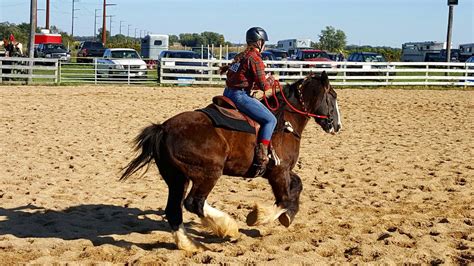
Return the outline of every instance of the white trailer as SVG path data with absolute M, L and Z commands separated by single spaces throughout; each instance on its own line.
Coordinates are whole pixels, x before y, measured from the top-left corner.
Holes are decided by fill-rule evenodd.
M 426 58 L 426 53 L 440 53 L 442 49 L 446 49 L 446 43 L 442 42 L 427 41 L 425 42 L 410 42 L 402 44 L 402 49 L 401 62 L 424 62 Z
M 159 55 L 161 51 L 168 50 L 169 46 L 169 36 L 167 35 L 149 34 L 151 35 L 146 35 L 141 41 L 141 56 L 146 59 L 150 59 L 157 60 Z
M 298 49 L 306 49 L 311 48 L 311 39 L 288 39 L 284 40 L 281 40 L 277 42 L 277 48 L 286 50 L 287 51 L 289 55 L 294 55 Z

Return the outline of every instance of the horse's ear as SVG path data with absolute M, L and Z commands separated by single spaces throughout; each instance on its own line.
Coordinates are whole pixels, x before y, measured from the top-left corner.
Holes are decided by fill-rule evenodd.
M 329 79 L 327 74 L 326 71 L 323 71 L 321 74 L 321 82 L 326 88 L 329 84 Z

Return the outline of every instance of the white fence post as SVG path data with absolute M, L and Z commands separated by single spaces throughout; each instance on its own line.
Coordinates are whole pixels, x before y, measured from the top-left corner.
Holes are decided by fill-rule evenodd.
M 0 83 L 4 82 L 3 81 L 3 67 L 2 69 L 3 60 L 0 59 Z
M 468 78 L 467 80 L 468 76 L 468 71 L 469 69 L 467 65 L 467 62 L 465 62 L 465 69 L 464 67 L 465 71 L 465 75 L 464 84 L 464 88 L 467 88 Z
M 127 73 L 128 71 L 127 76 L 127 84 L 130 85 L 130 64 L 128 64 L 128 69 Z
M 94 84 L 97 85 L 97 69 L 98 71 L 97 64 L 97 59 L 95 58 L 93 59 L 94 65 Z
M 59 60 L 55 62 L 55 76 L 54 83 L 57 84 L 58 82 L 59 73 L 58 75 L 59 64 L 60 64 Z
M 429 86 L 428 85 L 428 78 L 429 74 L 428 76 L 429 70 L 429 64 L 426 65 L 425 80 L 425 87 Z
M 58 84 L 61 84 L 62 72 L 61 74 L 62 68 L 62 63 L 59 63 L 58 66 L 58 72 L 59 76 L 58 80 Z

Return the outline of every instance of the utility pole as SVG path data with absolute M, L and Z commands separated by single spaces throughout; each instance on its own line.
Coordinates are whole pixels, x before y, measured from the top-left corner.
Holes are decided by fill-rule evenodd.
M 122 22 L 123 22 L 125 21 L 120 21 L 120 26 L 119 33 L 121 36 L 122 32 Z
M 109 33 L 111 37 L 112 35 L 112 17 L 116 16 L 114 15 L 108 15 L 110 16 L 106 16 L 110 18 L 109 23 Z
M 446 62 L 448 62 L 449 64 L 451 57 L 451 43 L 452 31 L 453 13 L 454 5 L 458 5 L 458 0 L 448 0 L 449 11 L 448 16 L 448 20 L 447 39 L 446 57 Z
M 131 24 L 128 24 L 127 36 L 130 37 L 130 28 Z
M 97 11 L 101 10 L 99 9 L 95 9 L 95 13 L 94 24 L 94 35 L 93 33 L 94 39 L 96 39 L 97 33 L 96 24 L 97 26 L 97 20 L 96 22 L 97 17 L 101 17 L 99 16 L 97 16 Z
M 81 10 L 79 9 L 75 9 L 75 2 L 79 0 L 72 0 L 72 20 L 71 35 L 73 38 L 74 34 L 74 18 L 76 18 L 75 15 L 75 11 L 77 10 Z
M 30 11 L 30 26 L 29 47 L 29 58 L 32 59 L 34 58 L 34 45 L 35 33 L 37 22 L 37 0 L 31 0 Z M 29 84 L 32 82 L 32 78 L 33 70 L 32 71 L 33 64 L 33 60 L 30 61 L 30 66 L 28 82 Z
M 103 15 L 102 32 L 102 41 L 105 46 L 106 42 L 106 19 L 107 15 L 106 14 L 106 10 L 107 6 L 113 6 L 117 4 L 108 4 L 107 5 L 106 0 L 103 0 Z
M 135 28 L 135 33 L 134 37 L 136 40 L 137 36 L 137 29 L 139 28 Z
M 48 29 L 49 31 L 50 25 L 49 17 L 50 15 L 50 0 L 46 0 L 46 26 L 45 24 L 46 29 Z

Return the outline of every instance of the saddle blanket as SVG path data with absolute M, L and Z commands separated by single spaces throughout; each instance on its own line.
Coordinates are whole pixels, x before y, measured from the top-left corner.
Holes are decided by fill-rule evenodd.
M 205 108 L 196 110 L 205 113 L 212 121 L 214 126 L 216 127 L 220 127 L 238 131 L 250 133 L 255 134 L 255 128 L 249 125 L 250 124 L 246 121 L 240 120 L 230 118 L 224 115 L 212 106 L 214 105 L 210 105 Z

